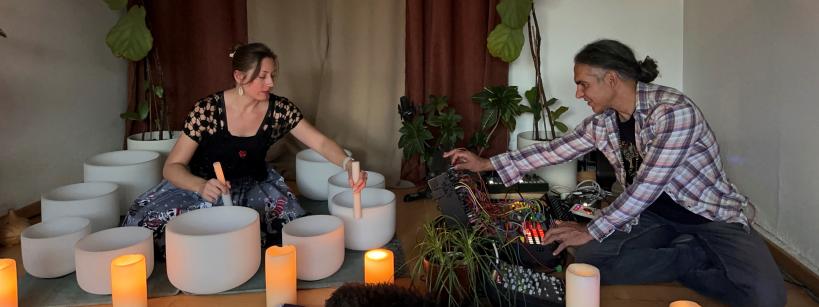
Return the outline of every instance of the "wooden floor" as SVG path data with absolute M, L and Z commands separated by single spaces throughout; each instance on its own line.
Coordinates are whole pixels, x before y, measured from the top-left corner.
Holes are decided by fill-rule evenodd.
M 703 306 L 723 306 L 719 304 L 677 284 L 662 284 L 658 285 L 624 286 L 606 286 L 602 288 L 601 297 L 601 306 L 622 307 L 641 307 L 668 306 L 670 301 L 685 299 L 698 302 Z M 413 191 L 407 190 L 395 190 L 398 203 L 396 233 L 403 245 L 402 247 L 407 259 L 412 259 L 415 255 L 412 250 L 417 238 L 419 225 L 433 218 L 439 214 L 434 202 L 430 200 L 419 200 L 407 204 L 402 201 L 404 195 Z M 163 307 L 180 306 L 199 306 L 204 307 L 215 306 L 240 306 L 244 307 L 265 306 L 265 292 L 243 294 L 196 296 L 179 294 L 175 296 L 150 299 L 149 306 Z M 306 306 L 324 306 L 324 302 L 335 290 L 331 288 L 298 291 L 298 304 Z M 788 306 L 819 306 L 801 288 L 788 284 Z M 19 246 L 0 250 L 0 257 L 9 257 L 18 259 L 18 272 L 24 273 L 20 260 L 20 251 Z M 405 278 L 395 281 L 400 285 L 409 286 L 410 280 Z M 291 181 L 290 186 L 296 186 Z M 112 306 L 110 305 L 94 305 L 98 306 Z

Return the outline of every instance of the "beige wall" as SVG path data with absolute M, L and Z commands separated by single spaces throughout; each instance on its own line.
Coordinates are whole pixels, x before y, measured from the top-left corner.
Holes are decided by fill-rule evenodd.
M 39 199 L 41 193 L 59 186 L 83 181 L 82 163 L 88 157 L 97 153 L 119 149 L 122 141 L 123 123 L 118 114 L 125 109 L 127 62 L 113 57 L 104 42 L 107 31 L 115 24 L 119 14 L 109 10 L 102 0 L 53 1 L 39 0 L 0 1 L 0 25 L 9 37 L 0 40 L 0 149 L 0 215 L 10 208 L 23 206 Z
M 350 149 L 365 169 L 380 172 L 386 176 L 388 185 L 397 181 L 400 170 L 400 152 L 397 146 L 400 124 L 397 112 L 398 99 L 404 92 L 404 1 L 362 0 L 356 1 L 328 0 L 291 1 L 287 0 L 248 0 L 248 32 L 250 41 L 260 41 L 270 46 L 280 56 L 281 70 L 275 92 L 291 99 L 318 129 L 345 148 Z M 277 161 L 286 159 L 286 163 L 277 163 L 277 169 L 286 173 L 292 168 L 293 152 L 299 149 L 290 147 L 276 153 Z M 281 148 L 286 141 L 273 146 Z
M 819 264 L 819 198 L 816 192 L 819 188 L 819 138 L 816 134 L 819 129 L 819 101 L 819 62 L 816 57 L 819 46 L 819 2 L 807 0 L 765 1 L 732 0 L 725 1 L 686 0 L 685 5 L 685 66 L 684 79 L 686 91 L 703 110 L 720 143 L 723 162 L 732 181 L 749 196 L 758 209 L 756 221 L 762 232 L 794 255 L 816 272 Z
M 619 1 L 575 0 L 548 0 L 546 1 L 535 1 L 542 38 L 542 55 L 543 62 L 542 73 L 545 80 L 545 89 L 548 95 L 558 98 L 561 104 L 569 107 L 569 111 L 560 118 L 570 127 L 574 127 L 593 112 L 583 101 L 575 99 L 575 86 L 573 80 L 573 57 L 584 45 L 598 39 L 607 38 L 619 40 L 634 49 L 637 57 L 641 59 L 648 55 L 658 61 L 660 75 L 655 82 L 682 90 L 683 62 L 683 0 L 641 0 Z M 520 58 L 511 64 L 509 79 L 510 85 L 518 85 L 521 95 L 535 84 L 531 57 L 527 42 Z M 532 114 L 524 114 L 518 120 L 517 126 L 510 139 L 510 148 L 516 149 L 516 135 L 521 132 L 532 130 Z

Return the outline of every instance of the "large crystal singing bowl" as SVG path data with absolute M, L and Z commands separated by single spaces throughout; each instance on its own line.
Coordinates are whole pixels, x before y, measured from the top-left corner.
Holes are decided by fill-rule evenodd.
M 348 173 L 343 171 L 331 176 L 328 180 L 328 192 L 327 199 L 330 200 L 335 195 L 341 192 L 351 190 L 351 188 L 348 182 Z M 385 176 L 379 173 L 371 171 L 366 171 L 367 177 L 366 188 L 385 188 Z
M 153 242 L 153 232 L 149 229 L 141 227 L 130 226 L 112 228 L 90 234 L 77 242 L 74 249 L 77 281 L 80 287 L 87 292 L 100 295 L 111 294 L 111 284 L 110 275 L 111 261 L 116 257 L 127 254 L 141 254 L 145 256 L 146 266 L 146 278 L 151 276 L 154 265 Z
M 44 221 L 66 216 L 83 217 L 89 219 L 91 223 L 91 233 L 118 226 L 119 218 L 119 198 L 118 193 L 119 187 L 116 183 L 104 182 L 86 182 L 59 187 L 41 195 L 41 214 Z
M 91 223 L 89 219 L 81 217 L 64 216 L 55 218 L 27 227 L 21 234 L 21 251 L 24 268 L 30 275 L 41 278 L 53 278 L 62 276 L 75 271 L 74 244 L 91 232 Z
M 358 250 L 366 250 L 381 247 L 392 239 L 395 233 L 396 207 L 395 194 L 389 190 L 373 188 L 364 188 L 361 193 L 361 202 L 362 212 L 360 220 L 354 217 L 353 206 L 353 191 L 346 191 L 335 195 L 329 203 L 331 214 L 340 218 L 344 221 L 345 233 L 345 245 L 347 249 Z
M 189 211 L 173 219 L 166 227 L 166 254 L 168 278 L 173 285 L 186 292 L 198 294 L 211 294 L 226 291 L 245 283 L 257 272 L 261 260 L 260 229 L 259 214 L 255 210 L 240 206 L 221 206 Z
M 133 201 L 141 194 L 158 184 L 162 178 L 162 166 L 160 162 L 160 153 L 152 151 L 130 150 L 124 150 L 97 154 L 84 162 L 84 182 L 110 182 L 120 184 L 119 215 L 125 215 Z
M 341 219 L 328 215 L 314 215 L 296 219 L 284 225 L 282 237 L 284 245 L 295 245 L 297 252 L 297 275 L 298 279 L 309 281 L 322 279 L 330 276 L 339 270 L 344 260 L 345 249 L 344 244 L 344 224 Z
M 298 153 L 296 157 L 296 176 L 297 186 L 301 194 L 310 199 L 317 200 L 327 200 L 328 190 L 328 178 L 342 171 L 342 168 L 328 161 L 316 151 L 310 149 L 306 149 Z M 347 153 L 349 156 L 349 151 L 345 150 Z

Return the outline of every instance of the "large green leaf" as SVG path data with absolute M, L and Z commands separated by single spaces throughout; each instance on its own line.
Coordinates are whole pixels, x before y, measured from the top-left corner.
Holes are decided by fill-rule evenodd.
M 139 102 L 138 109 L 138 113 L 140 117 L 141 120 L 143 120 L 147 117 L 150 110 L 150 106 L 151 106 L 150 102 L 146 100 Z
M 129 120 L 135 120 L 133 121 L 141 120 L 138 113 L 134 112 L 123 112 L 125 113 L 121 113 L 120 116 L 122 119 Z
M 531 7 L 531 0 L 502 0 L 497 6 L 496 8 L 503 24 L 513 29 L 521 29 L 526 24 Z
M 519 57 L 524 43 L 524 36 L 522 28 L 513 29 L 503 24 L 498 24 L 487 38 L 487 47 L 491 55 L 499 58 L 508 63 L 510 63 Z
M 127 5 L 128 0 L 103 0 L 108 6 L 111 10 L 119 10 L 123 8 Z
M 444 150 L 448 150 L 454 147 L 454 146 L 459 140 L 463 139 L 464 131 L 459 125 L 459 123 L 463 118 L 455 112 L 456 111 L 451 109 L 446 112 L 442 113 L 438 118 L 440 137 L 438 143 Z
M 115 26 L 111 29 L 106 38 L 106 43 L 109 47 L 114 55 L 132 61 L 138 61 L 145 57 L 152 48 L 153 39 L 150 32 L 145 23 L 146 12 L 143 6 L 135 5 L 128 10 L 127 14 L 122 17 Z
M 533 118 L 534 122 L 540 121 L 542 117 L 543 104 L 541 104 L 539 98 L 537 86 L 533 86 L 530 90 L 526 91 L 524 95 L 529 103 L 529 108 L 522 111 L 528 112 L 533 114 Z
M 564 123 L 556 120 L 554 122 L 556 128 L 562 132 L 564 133 L 568 131 L 570 129 Z
M 567 111 L 568 111 L 568 107 L 564 106 L 560 106 L 557 110 L 553 111 L 552 112 L 552 119 L 555 120 L 556 120 Z
M 401 134 L 398 146 L 403 149 L 403 154 L 405 161 L 416 155 L 421 155 L 422 162 L 427 159 L 426 148 L 430 147 L 427 142 L 433 138 L 432 134 L 424 125 L 424 116 L 418 116 L 412 121 L 404 122 L 402 127 L 398 130 Z

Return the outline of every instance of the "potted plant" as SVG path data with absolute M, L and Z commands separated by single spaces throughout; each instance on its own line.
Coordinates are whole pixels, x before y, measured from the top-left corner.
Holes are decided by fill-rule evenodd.
M 443 152 L 453 149 L 456 143 L 464 137 L 464 130 L 458 125 L 463 118 L 456 113 L 454 109 L 448 107 L 448 96 L 440 96 L 430 95 L 428 103 L 421 105 L 421 115 L 409 100 L 403 97 L 399 110 L 401 114 L 403 125 L 399 130 L 401 134 L 398 145 L 403 151 L 403 158 L 407 160 L 417 155 L 427 168 L 428 177 L 434 175 L 436 171 L 446 169 L 447 162 L 442 157 Z
M 533 126 L 531 131 L 527 131 L 517 134 L 518 149 L 540 142 L 546 142 L 556 139 L 569 130 L 567 126 L 558 118 L 569 110 L 567 106 L 561 106 L 554 110 L 550 109 L 558 101 L 556 98 L 546 99 L 541 70 L 541 41 L 539 25 L 533 0 L 501 0 L 496 8 L 502 21 L 490 33 L 487 39 L 487 48 L 492 55 L 510 63 L 518 58 L 524 44 L 523 27 L 527 25 L 527 30 L 535 77 L 535 86 L 524 94 L 530 106 L 524 106 L 525 111 L 533 114 Z M 535 172 L 539 176 L 551 184 L 573 188 L 576 183 L 576 160 L 566 163 L 542 168 Z
M 106 43 L 114 55 L 144 66 L 144 99 L 138 103 L 136 110 L 121 113 L 120 117 L 124 119 L 143 123 L 144 131 L 127 137 L 127 148 L 158 151 L 165 156 L 170 151 L 181 132 L 169 130 L 168 108 L 162 83 L 163 76 L 157 52 L 153 48 L 153 38 L 146 22 L 146 11 L 143 5 L 132 5 L 109 32 L 106 38 Z M 109 8 L 116 11 L 124 9 L 127 5 L 128 0 L 103 0 L 108 4 Z
M 451 218 L 441 216 L 421 226 L 422 236 L 414 248 L 416 255 L 410 263 L 412 280 L 420 280 L 422 275 L 427 292 L 442 305 L 453 306 L 480 302 L 481 287 L 488 285 L 494 287 L 495 283 L 484 282 L 490 277 L 493 270 L 492 264 L 495 259 L 494 255 L 487 252 L 492 246 L 493 240 L 477 230 L 462 226 L 456 222 L 449 223 L 445 220 Z
M 486 87 L 478 93 L 472 96 L 472 100 L 480 105 L 483 110 L 479 128 L 473 136 L 470 142 L 470 147 L 476 148 L 479 156 L 488 146 L 489 141 L 499 125 L 504 125 L 511 131 L 515 129 L 516 125 L 516 118 L 524 112 L 526 106 L 519 104 L 522 98 L 519 94 L 516 86 L 501 86 Z

